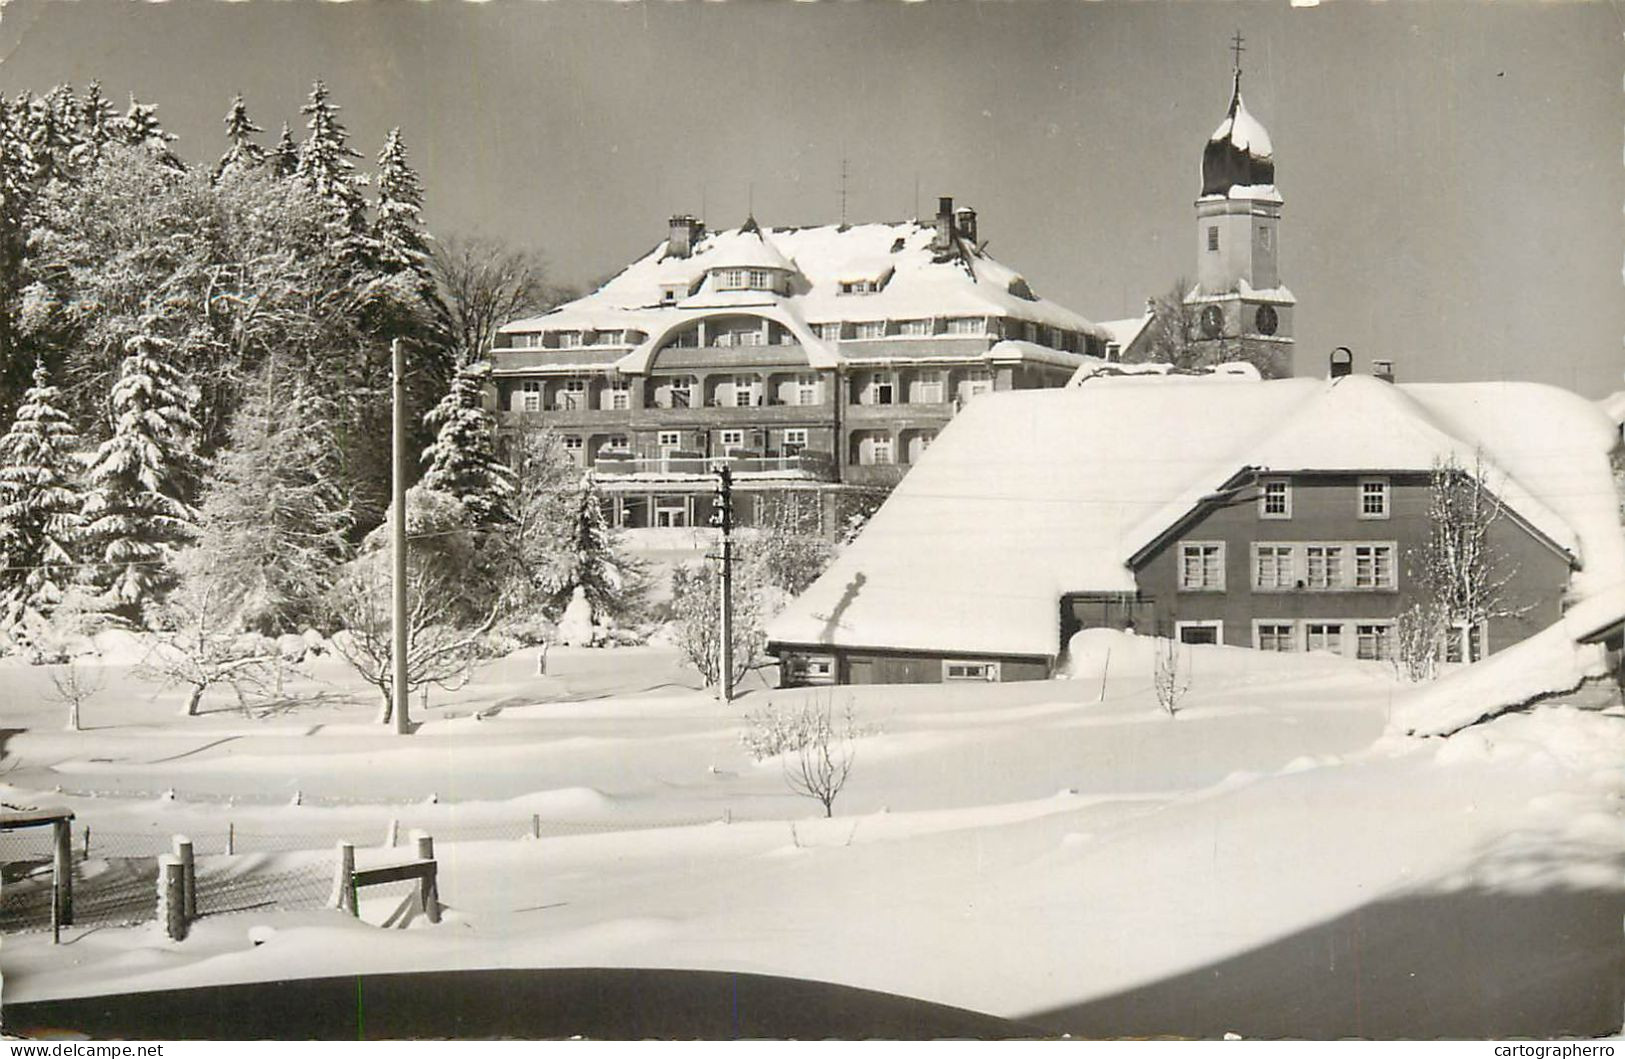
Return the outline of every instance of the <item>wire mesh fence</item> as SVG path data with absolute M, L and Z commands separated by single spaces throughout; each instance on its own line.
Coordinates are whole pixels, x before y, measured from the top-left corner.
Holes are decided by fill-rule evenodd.
M 478 842 L 508 842 L 693 826 L 715 822 L 709 819 L 618 821 L 548 820 L 538 817 L 463 822 L 408 817 L 315 824 L 289 832 L 234 825 L 186 831 L 195 859 L 198 915 L 219 915 L 268 909 L 290 911 L 321 908 L 333 902 L 337 844 L 344 841 L 366 850 L 398 849 L 400 856 L 411 857 L 411 832 L 421 829 L 434 835 L 437 845 Z M 136 925 L 157 917 L 157 857 L 173 852 L 175 831 L 157 826 L 123 830 L 76 823 L 72 832 L 73 921 L 75 926 Z M 53 844 L 49 829 L 0 831 L 0 935 L 51 929 Z M 409 894 L 410 884 L 390 885 L 376 896 L 385 899 Z

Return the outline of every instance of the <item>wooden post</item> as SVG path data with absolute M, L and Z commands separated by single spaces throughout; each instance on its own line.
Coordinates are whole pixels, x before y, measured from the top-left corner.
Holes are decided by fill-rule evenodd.
M 82 858 L 88 858 L 90 850 L 91 829 L 88 824 L 84 827 L 82 842 Z
M 394 517 L 391 527 L 392 553 L 392 676 L 391 697 L 395 732 L 404 735 L 411 731 L 407 715 L 409 690 L 407 686 L 408 620 L 406 505 L 407 454 L 406 365 L 403 341 L 397 338 L 392 341 L 392 406 L 393 410 L 392 483 L 392 502 Z
M 195 863 L 193 844 L 189 837 L 182 835 L 176 835 L 172 837 L 174 855 L 179 861 L 182 868 L 182 907 L 185 918 L 189 922 L 197 918 Z
M 170 939 L 177 941 L 185 940 L 187 932 L 187 922 L 184 915 L 183 898 L 184 887 L 182 863 L 174 855 L 163 855 L 158 858 L 158 917 Z
M 53 885 L 51 893 L 51 916 L 53 945 L 60 944 L 61 923 L 60 918 L 60 891 Z
M 234 822 L 228 821 L 228 831 L 226 839 L 226 855 L 235 855 L 235 843 Z
M 420 901 L 427 917 L 431 923 L 440 923 L 440 911 L 438 899 L 438 889 L 436 877 L 431 874 L 420 881 Z M 417 859 L 434 862 L 435 858 L 432 836 L 418 830 L 413 836 L 415 842 Z
M 349 911 L 354 917 L 359 915 L 354 884 L 354 844 L 341 840 L 337 845 L 337 864 L 333 894 L 330 902 L 332 906 L 344 911 Z
M 539 814 L 533 814 L 531 820 L 531 837 L 539 841 L 540 835 L 540 818 Z
M 399 831 L 399 818 L 392 818 L 387 830 L 384 845 L 388 848 L 393 848 L 398 845 Z
M 57 894 L 59 921 L 65 925 L 73 925 L 73 907 L 70 819 L 60 819 L 53 822 L 54 851 L 53 858 L 53 889 Z

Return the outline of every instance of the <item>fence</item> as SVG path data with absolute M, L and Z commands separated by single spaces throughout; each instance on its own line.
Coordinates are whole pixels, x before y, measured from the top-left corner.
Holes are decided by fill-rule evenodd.
M 708 819 L 594 822 L 548 820 L 538 817 L 464 823 L 419 819 L 406 816 L 373 822 L 318 823 L 295 832 L 275 832 L 227 824 L 224 829 L 188 830 L 195 858 L 197 914 L 204 916 L 272 909 L 283 911 L 317 909 L 332 904 L 336 845 L 342 841 L 355 842 L 363 852 L 396 846 L 406 853 L 412 829 L 430 830 L 438 843 L 514 841 L 690 826 L 714 822 Z M 158 857 L 171 853 L 175 831 L 157 826 L 138 830 L 103 829 L 93 823 L 74 826 L 72 856 L 75 927 L 139 925 L 157 916 Z M 52 843 L 50 832 L 37 830 L 0 832 L 0 935 L 50 930 Z

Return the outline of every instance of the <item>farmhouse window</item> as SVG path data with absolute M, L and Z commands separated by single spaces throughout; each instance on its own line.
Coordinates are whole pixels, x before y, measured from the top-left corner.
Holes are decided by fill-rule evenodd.
M 1190 591 L 1224 591 L 1224 544 L 1220 542 L 1187 542 L 1181 544 L 1180 563 L 1180 589 Z
M 1368 478 L 1360 480 L 1360 499 L 1359 518 L 1364 519 L 1387 519 L 1389 515 L 1389 502 L 1390 488 L 1388 478 Z
M 1254 587 L 1258 589 L 1288 589 L 1294 586 L 1294 549 L 1292 545 L 1270 544 L 1259 544 L 1255 546 L 1255 562 Z
M 985 681 L 990 682 L 999 680 L 1000 666 L 999 662 L 943 662 L 943 680 L 952 681 Z
M 1310 651 L 1323 651 L 1338 654 L 1342 654 L 1343 628 L 1342 623 L 1329 623 L 1311 622 L 1306 624 L 1306 649 Z
M 1312 544 L 1305 547 L 1305 586 L 1310 589 L 1325 590 L 1344 588 L 1344 549 L 1342 545 L 1330 544 Z
M 1355 575 L 1354 584 L 1356 588 L 1391 589 L 1395 587 L 1395 577 L 1393 556 L 1395 547 L 1391 544 L 1355 545 Z
M 1361 660 L 1384 661 L 1389 660 L 1393 655 L 1393 625 L 1388 622 L 1373 622 L 1356 624 L 1356 657 Z
M 1291 494 L 1289 481 L 1285 479 L 1270 479 L 1263 482 L 1260 500 L 1259 514 L 1261 518 L 1272 519 L 1291 519 Z
M 1255 624 L 1255 645 L 1259 650 L 1277 652 L 1291 652 L 1296 650 L 1296 632 L 1294 622 L 1265 622 L 1261 621 Z

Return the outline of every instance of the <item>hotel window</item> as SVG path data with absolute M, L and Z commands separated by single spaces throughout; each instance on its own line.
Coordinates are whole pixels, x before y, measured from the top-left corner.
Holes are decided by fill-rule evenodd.
M 725 455 L 730 455 L 734 452 L 744 447 L 745 431 L 737 429 L 720 431 L 720 444 Z
M 738 407 L 749 407 L 755 405 L 755 379 L 751 376 L 735 376 L 733 384 L 733 406 Z
M 1295 579 L 1293 555 L 1294 549 L 1291 545 L 1257 544 L 1255 548 L 1255 564 L 1254 587 L 1260 589 L 1288 589 L 1294 586 Z
M 608 408 L 612 410 L 626 410 L 630 408 L 630 381 L 622 377 L 610 380 L 607 387 L 608 397 Z
M 772 290 L 772 274 L 766 269 L 754 269 L 749 271 L 749 284 L 752 289 L 763 290 Z
M 795 456 L 804 451 L 808 443 L 809 431 L 805 428 L 790 428 L 783 431 L 781 447 L 785 456 Z
M 928 336 L 933 334 L 932 320 L 927 319 L 911 319 L 900 321 L 898 333 L 909 336 Z
M 999 680 L 1000 670 L 1000 662 L 956 662 L 944 661 L 943 666 L 943 680 L 948 681 L 980 681 L 993 682 Z
M 1037 325 L 1029 320 L 1021 324 L 1021 335 L 1024 340 L 1030 342 L 1037 342 Z
M 1355 571 L 1354 586 L 1358 588 L 1391 589 L 1395 587 L 1394 564 L 1394 546 L 1390 544 L 1355 545 Z
M 1390 496 L 1390 487 L 1389 480 L 1385 478 L 1367 478 L 1360 480 L 1360 499 L 1359 518 L 1364 519 L 1388 519 L 1390 514 L 1389 500 Z
M 676 449 L 681 447 L 681 433 L 678 431 L 662 431 L 658 433 L 658 445 L 663 450 L 669 450 Z
M 573 460 L 579 464 L 581 461 L 584 447 L 582 438 L 578 436 L 563 436 L 562 441 L 562 446 L 566 453 L 570 455 Z
M 600 446 L 598 452 L 603 453 L 607 451 L 624 452 L 631 451 L 628 437 L 624 435 L 614 435 L 607 438 Z
M 1391 623 L 1383 622 L 1361 623 L 1356 625 L 1356 657 L 1363 660 L 1386 661 L 1393 657 L 1393 628 Z
M 1295 625 L 1290 622 L 1255 622 L 1255 645 L 1258 650 L 1277 652 L 1291 652 L 1296 650 Z
M 1307 588 L 1319 590 L 1344 588 L 1344 548 L 1340 545 L 1312 544 L 1305 546 L 1305 583 Z
M 1289 519 L 1291 515 L 1291 494 L 1289 481 L 1284 479 L 1267 479 L 1262 484 L 1262 490 L 1259 500 L 1259 517 L 1267 519 Z
M 990 369 L 974 369 L 966 372 L 961 388 L 962 397 L 966 400 L 978 395 L 990 392 L 994 389 L 994 379 Z
M 1207 230 L 1207 248 L 1210 252 L 1219 250 L 1219 228 L 1216 226 L 1209 226 Z
M 741 289 L 745 287 L 747 282 L 747 274 L 745 269 L 721 269 L 716 272 L 718 289 L 726 290 Z
M 985 333 L 985 326 L 984 319 L 980 317 L 966 317 L 948 319 L 948 333 L 956 335 L 979 335 Z
M 801 374 L 796 377 L 796 404 L 803 406 L 817 405 L 820 399 L 818 375 L 814 374 Z
M 537 412 L 541 411 L 542 395 L 542 384 L 540 380 L 527 380 L 522 383 L 521 409 L 526 412 Z
M 582 409 L 585 405 L 586 393 L 586 381 L 579 379 L 568 379 L 561 382 L 556 397 L 556 407 L 562 410 L 575 410 Z
M 814 325 L 815 332 L 821 338 L 827 341 L 838 341 L 842 336 L 842 324 L 838 322 L 827 322 Z
M 672 380 L 670 387 L 670 400 L 672 408 L 685 408 L 690 407 L 691 395 L 691 383 L 688 376 Z
M 1308 622 L 1305 627 L 1306 649 L 1310 651 L 1323 651 L 1342 655 L 1343 624 L 1337 623 Z
M 924 371 L 919 374 L 917 385 L 917 393 L 918 403 L 941 404 L 944 399 L 944 385 L 942 371 Z
M 876 405 L 891 405 L 895 403 L 895 384 L 894 377 L 888 373 L 876 373 L 871 378 L 870 403 Z
M 894 463 L 894 454 L 892 440 L 888 437 L 883 436 L 870 439 L 869 449 L 871 465 L 889 465 Z
M 1181 544 L 1180 557 L 1179 586 L 1182 591 L 1223 591 L 1225 586 L 1224 569 L 1224 544 L 1220 542 L 1187 542 Z
M 580 347 L 582 336 L 580 331 L 557 331 L 559 348 L 571 348 Z
M 859 321 L 854 326 L 854 334 L 857 339 L 878 339 L 886 336 L 886 321 Z

